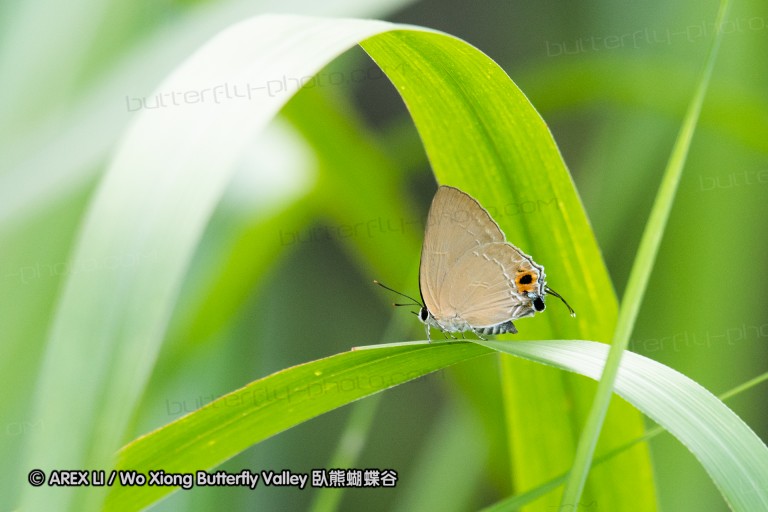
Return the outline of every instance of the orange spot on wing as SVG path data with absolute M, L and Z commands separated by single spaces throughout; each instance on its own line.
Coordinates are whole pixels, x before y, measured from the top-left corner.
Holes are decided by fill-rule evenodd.
M 537 283 L 538 277 L 535 273 L 529 271 L 519 270 L 515 281 L 518 293 L 523 294 L 534 291 Z

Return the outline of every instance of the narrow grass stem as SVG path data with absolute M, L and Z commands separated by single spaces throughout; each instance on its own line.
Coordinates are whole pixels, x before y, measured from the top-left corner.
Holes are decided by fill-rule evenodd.
M 628 344 L 650 277 L 673 203 L 715 63 L 722 36 L 722 30 L 717 30 L 701 77 L 684 119 L 671 154 L 632 268 L 625 293 L 619 310 L 617 324 L 611 347 L 593 403 L 578 445 L 573 466 L 560 505 L 560 510 L 571 510 L 571 504 L 578 503 L 588 475 L 597 443 L 613 392 L 614 385 L 622 355 Z M 721 0 L 715 26 L 721 28 L 730 4 L 729 0 Z
M 483 509 L 482 512 L 502 512 L 518 510 L 539 498 L 547 494 L 566 482 L 568 478 L 568 473 L 563 473 L 527 491 L 495 503 Z M 594 460 L 594 465 L 598 465 L 608 461 L 614 457 L 623 453 L 627 450 L 642 442 L 648 441 L 667 431 L 662 427 L 657 425 L 649 429 L 645 434 L 630 441 L 606 453 L 597 456 Z M 717 396 L 720 400 L 725 401 L 755 387 L 768 379 L 768 372 L 766 372 Z

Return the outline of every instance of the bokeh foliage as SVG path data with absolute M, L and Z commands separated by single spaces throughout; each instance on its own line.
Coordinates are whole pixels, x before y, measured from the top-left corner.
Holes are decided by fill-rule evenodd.
M 359 51 L 323 71 L 350 78 L 355 70 L 365 70 L 365 79 L 315 88 L 318 98 L 297 98 L 288 117 L 310 139 L 299 198 L 291 206 L 272 211 L 266 228 L 252 189 L 233 184 L 208 225 L 186 278 L 171 330 L 127 440 L 258 377 L 300 362 L 343 351 L 382 330 L 391 310 L 369 282 L 375 276 L 403 290 L 414 291 L 421 222 L 433 187 L 420 146 L 398 99 Z M 17 474 L 25 439 L 44 426 L 31 415 L 31 399 L 63 279 L 71 272 L 71 248 L 96 181 L 129 117 L 124 99 L 150 94 L 158 79 L 202 41 L 244 13 L 255 14 L 260 6 L 253 2 L 147 4 L 136 10 L 118 2 L 79 2 L 81 7 L 61 6 L 64 17 L 43 2 L 9 3 L 1 11 L 3 30 L 1 101 L 0 272 L 4 282 L 0 300 L 0 374 L 4 375 L 2 459 L 3 475 Z M 572 171 L 618 291 L 622 288 L 667 155 L 705 53 L 716 3 L 617 5 L 597 2 L 576 8 L 562 3 L 529 6 L 501 3 L 477 8 L 474 19 L 466 19 L 455 6 L 432 9 L 424 2 L 392 15 L 397 19 L 444 29 L 467 39 L 501 62 L 549 123 Z M 768 104 L 763 93 L 768 83 L 764 54 L 768 7 L 755 1 L 736 3 L 731 16 L 735 24 L 726 37 L 677 202 L 631 348 L 682 371 L 716 393 L 765 371 L 765 236 Z M 425 489 L 455 475 L 429 445 L 434 434 L 461 440 L 455 454 L 480 452 L 485 464 L 467 467 L 461 477 L 475 486 L 451 504 L 458 509 L 489 503 L 510 492 L 505 453 L 478 440 L 503 422 L 499 390 L 483 380 L 498 371 L 494 362 L 477 361 L 386 394 L 359 465 L 423 468 Z M 276 437 L 229 462 L 226 467 L 287 467 L 303 471 L 326 465 L 348 412 L 341 410 Z M 711 510 L 721 499 L 696 461 L 676 442 L 661 435 L 652 445 L 661 505 L 667 510 Z M 172 508 L 306 504 L 311 496 L 279 491 L 262 494 L 208 490 L 190 496 L 178 493 L 161 506 Z M 765 439 L 766 418 L 758 389 L 735 400 L 733 408 Z M 373 170 L 358 175 L 365 186 L 332 182 L 334 164 Z M 345 236 L 340 228 L 379 219 L 400 221 L 355 237 Z M 0 486 L 5 506 L 15 505 L 21 485 L 6 477 Z M 484 434 L 461 437 L 470 420 L 479 416 Z M 370 501 L 368 494 L 352 491 L 343 500 L 344 507 Z M 381 493 L 382 507 L 396 506 L 400 497 Z M 143 255 L 130 255 L 112 265 L 134 265 Z M 343 146 L 326 136 L 344 131 Z M 362 14 L 352 6 L 342 14 Z

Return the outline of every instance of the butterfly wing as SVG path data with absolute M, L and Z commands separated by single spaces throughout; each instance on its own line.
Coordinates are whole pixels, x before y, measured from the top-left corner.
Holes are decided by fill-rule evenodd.
M 449 317 L 452 308 L 447 299 L 448 274 L 455 272 L 457 264 L 468 252 L 486 245 L 505 241 L 504 234 L 496 223 L 484 209 L 469 195 L 453 187 L 440 186 L 433 199 L 428 216 L 421 258 L 419 278 L 421 296 L 430 313 L 438 320 Z
M 480 246 L 465 253 L 449 271 L 446 281 L 450 286 L 443 291 L 447 300 L 446 313 L 458 317 L 474 329 L 490 327 L 519 318 L 533 315 L 535 311 L 530 298 L 520 290 L 519 276 L 533 275 L 537 281 L 541 275 L 541 269 L 524 254 L 507 242 L 497 242 Z

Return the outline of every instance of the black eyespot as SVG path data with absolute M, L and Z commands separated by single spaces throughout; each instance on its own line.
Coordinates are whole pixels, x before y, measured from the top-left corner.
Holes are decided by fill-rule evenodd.
M 419 318 L 420 318 L 422 322 L 426 322 L 429 316 L 429 313 L 426 307 L 422 307 L 420 310 L 419 314 Z
M 534 308 L 537 312 L 541 312 L 545 309 L 545 305 L 543 300 L 541 296 L 537 296 L 533 301 L 533 304 Z
M 531 275 L 532 274 L 526 274 L 522 276 L 518 279 L 519 284 L 526 285 L 532 283 L 533 279 Z

